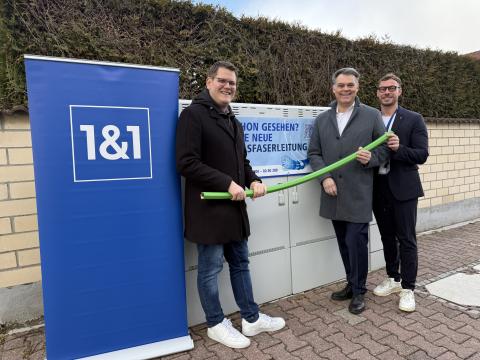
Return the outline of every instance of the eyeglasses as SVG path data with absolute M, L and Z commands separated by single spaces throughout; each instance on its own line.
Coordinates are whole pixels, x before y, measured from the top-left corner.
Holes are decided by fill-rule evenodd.
M 228 84 L 231 86 L 229 87 L 236 87 L 236 82 L 234 81 L 229 80 L 221 78 L 215 77 L 217 78 L 215 78 L 218 83 L 224 86 Z
M 395 86 L 391 85 L 393 86 L 382 86 L 377 88 L 377 89 L 380 93 L 384 93 L 388 90 L 389 92 L 393 92 L 400 88 L 400 86 Z

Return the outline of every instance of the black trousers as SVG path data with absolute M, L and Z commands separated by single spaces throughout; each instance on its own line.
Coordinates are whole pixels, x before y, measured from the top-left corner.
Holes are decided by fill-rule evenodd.
M 354 223 L 336 220 L 332 220 L 333 225 L 336 235 L 341 256 L 344 266 L 348 283 L 352 286 L 353 295 L 363 294 L 367 291 L 366 286 L 366 282 L 368 270 L 368 223 Z
M 389 187 L 387 176 L 378 176 L 375 182 L 373 201 L 373 210 L 380 232 L 384 250 L 384 254 L 387 275 L 397 281 L 402 281 L 402 288 L 414 290 L 417 274 L 418 264 L 417 244 L 415 226 L 416 226 L 418 198 L 405 201 L 399 201 L 395 199 Z

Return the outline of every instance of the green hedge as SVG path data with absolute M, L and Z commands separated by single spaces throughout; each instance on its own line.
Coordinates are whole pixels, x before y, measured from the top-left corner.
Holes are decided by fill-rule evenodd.
M 4 0 L 0 8 L 0 109 L 7 110 L 14 106 L 27 104 L 24 75 L 23 54 L 30 54 L 155 65 L 181 68 L 180 97 L 191 98 L 203 88 L 205 71 L 215 60 L 228 59 L 240 68 L 239 102 L 266 103 L 297 105 L 327 105 L 332 98 L 330 87 L 330 76 L 339 67 L 352 66 L 362 73 L 360 97 L 367 104 L 376 105 L 375 87 L 377 78 L 389 71 L 397 73 L 404 81 L 403 105 L 431 117 L 480 118 L 480 62 L 452 53 L 447 53 L 382 43 L 373 37 L 352 42 L 336 34 L 328 34 L 261 18 L 236 18 L 224 9 L 203 5 L 162 0 Z

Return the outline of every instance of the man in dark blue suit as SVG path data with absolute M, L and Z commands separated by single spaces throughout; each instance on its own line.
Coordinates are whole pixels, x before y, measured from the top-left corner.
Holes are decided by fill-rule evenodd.
M 389 73 L 382 77 L 378 82 L 377 94 L 381 107 L 382 117 L 387 130 L 391 130 L 396 134 L 390 137 L 387 144 L 390 150 L 390 158 L 388 162 L 380 166 L 374 180 L 373 211 L 380 231 L 386 265 L 387 278 L 373 290 L 376 296 L 386 296 L 392 293 L 400 292 L 399 310 L 410 312 L 415 310 L 415 302 L 414 293 L 418 264 L 416 233 L 415 229 L 416 225 L 418 198 L 424 195 L 417 166 L 426 162 L 428 155 L 428 133 L 423 117 L 419 114 L 403 108 L 398 105 L 398 99 L 402 93 L 402 84 L 400 78 L 393 73 Z

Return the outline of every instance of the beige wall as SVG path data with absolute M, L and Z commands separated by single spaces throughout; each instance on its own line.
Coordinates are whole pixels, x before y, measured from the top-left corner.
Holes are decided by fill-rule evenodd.
M 0 288 L 39 281 L 41 279 L 39 250 L 31 141 L 29 122 L 27 115 L 0 115 Z M 430 139 L 430 156 L 427 163 L 421 167 L 420 172 L 426 196 L 420 200 L 419 204 L 422 208 L 450 203 L 480 196 L 480 121 L 465 122 L 427 119 Z
M 476 121 L 467 122 L 427 119 L 427 126 L 429 134 L 429 143 L 430 155 L 426 164 L 422 165 L 420 169 L 421 178 L 425 193 L 425 197 L 421 198 L 419 202 L 420 208 L 446 204 L 476 197 L 480 197 L 480 122 Z
M 33 166 L 29 120 L 26 115 L 0 115 L 0 262 L 0 288 L 37 281 L 41 280 L 40 267 L 40 259 L 38 238 Z

